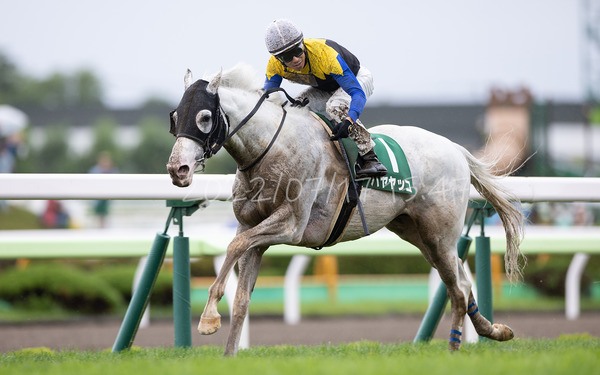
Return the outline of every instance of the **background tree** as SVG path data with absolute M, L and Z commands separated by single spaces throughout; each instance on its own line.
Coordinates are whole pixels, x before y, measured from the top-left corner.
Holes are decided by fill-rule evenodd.
M 104 90 L 98 77 L 90 69 L 81 69 L 69 74 L 55 72 L 46 77 L 41 79 L 26 75 L 20 72 L 16 65 L 5 55 L 0 50 L 0 103 L 12 105 L 25 110 L 35 108 L 42 108 L 52 110 L 71 109 L 85 107 L 104 107 L 103 102 Z
M 76 95 L 73 99 L 74 104 L 83 107 L 103 107 L 102 98 L 104 94 L 102 85 L 98 77 L 90 70 L 80 70 L 73 75 L 72 80 L 76 87 L 75 91 Z
M 0 52 L 0 103 L 9 103 L 10 98 L 14 95 L 17 90 L 18 84 L 21 78 L 17 68 L 8 58 Z
M 77 171 L 80 173 L 87 173 L 91 167 L 95 165 L 100 154 L 106 152 L 110 155 L 117 169 L 122 164 L 124 155 L 124 150 L 116 143 L 118 124 L 113 118 L 107 117 L 97 119 L 93 126 L 93 142 L 88 153 L 84 154 L 77 163 Z
M 126 167 L 133 173 L 166 173 L 166 165 L 173 145 L 174 139 L 168 132 L 164 121 L 157 117 L 153 116 L 144 118 L 140 122 L 139 127 L 141 134 L 141 140 L 137 147 L 133 148 L 129 153 L 128 161 L 130 164 Z
M 37 150 L 33 150 L 30 154 L 35 166 L 35 172 L 42 173 L 70 173 L 75 171 L 76 166 L 76 162 L 73 157 L 73 153 L 69 148 L 67 140 L 68 138 L 68 128 L 64 125 L 54 125 L 47 128 L 45 134 L 45 141 L 41 147 Z

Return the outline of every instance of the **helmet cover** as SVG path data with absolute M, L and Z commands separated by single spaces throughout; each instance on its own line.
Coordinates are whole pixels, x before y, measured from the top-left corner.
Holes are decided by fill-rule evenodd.
M 295 46 L 303 40 L 303 34 L 297 27 L 297 26 L 287 19 L 280 19 L 272 22 L 267 28 L 265 36 L 265 41 L 267 49 L 272 55 L 277 55 Z

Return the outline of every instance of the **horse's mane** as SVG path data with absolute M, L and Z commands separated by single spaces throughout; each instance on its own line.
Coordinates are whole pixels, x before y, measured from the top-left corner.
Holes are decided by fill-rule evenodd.
M 261 81 L 261 77 L 254 68 L 246 63 L 240 62 L 231 68 L 222 72 L 220 86 L 229 88 L 238 89 L 257 96 L 262 95 L 264 81 Z M 270 102 L 280 106 L 284 104 L 285 100 L 281 95 L 270 95 L 265 102 Z M 216 73 L 203 78 L 208 81 L 211 81 L 218 73 Z
M 262 83 L 255 69 L 251 66 L 245 63 L 238 63 L 238 64 L 222 73 L 221 84 L 222 87 L 237 88 L 246 91 L 256 91 L 262 88 Z M 213 74 L 204 79 L 209 81 L 217 74 Z

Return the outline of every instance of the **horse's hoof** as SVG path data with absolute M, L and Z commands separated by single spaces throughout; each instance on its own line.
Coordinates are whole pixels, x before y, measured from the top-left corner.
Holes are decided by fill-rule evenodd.
M 209 335 L 213 334 L 218 331 L 218 330 L 221 326 L 221 321 L 220 317 L 212 318 L 207 318 L 201 317 L 200 322 L 198 326 L 198 330 L 201 335 Z
M 497 331 L 496 340 L 499 341 L 506 341 L 510 340 L 514 337 L 514 333 L 512 329 L 508 326 L 503 324 L 500 324 L 496 323 L 498 324 L 493 324 L 493 328 L 496 333 Z
M 460 350 L 461 343 L 460 342 L 450 341 L 448 346 L 448 350 L 451 352 L 455 352 L 459 350 Z

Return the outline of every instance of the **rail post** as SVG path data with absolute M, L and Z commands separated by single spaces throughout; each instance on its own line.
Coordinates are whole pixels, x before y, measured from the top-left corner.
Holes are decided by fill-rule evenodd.
M 183 229 L 183 216 L 189 216 L 199 209 L 201 201 L 189 201 L 167 200 L 167 206 L 172 207 L 173 215 L 173 222 L 179 225 L 179 232 L 178 236 L 174 237 L 173 252 L 173 291 L 174 347 L 190 347 L 192 342 L 191 333 L 191 276 L 190 267 L 189 238 L 184 236 Z
M 191 346 L 191 315 L 189 238 L 183 236 L 183 216 L 190 216 L 201 207 L 204 201 L 191 201 L 167 200 L 167 206 L 171 208 L 163 234 L 157 233 L 141 276 L 140 282 L 133 295 L 111 352 L 120 352 L 131 348 L 139 327 L 143 315 L 152 293 L 156 279 L 159 273 L 166 254 L 170 238 L 167 233 L 171 221 L 179 225 L 179 235 L 175 237 L 173 247 L 173 298 L 175 346 L 180 347 Z
M 164 260 L 170 238 L 166 233 L 157 233 L 147 259 L 148 259 L 141 276 L 140 281 L 133 294 L 123 321 L 112 349 L 112 352 L 120 352 L 127 349 L 130 349 L 140 324 L 143 315 L 150 298 L 157 277 Z
M 493 324 L 493 298 L 492 279 L 491 256 L 491 251 L 490 238 L 485 235 L 485 218 L 492 216 L 495 212 L 493 208 L 486 202 L 474 202 L 474 204 L 479 205 L 481 230 L 479 235 L 475 241 L 476 246 L 475 261 L 476 280 L 478 292 L 477 297 L 478 308 L 481 314 Z M 479 336 L 480 341 L 489 339 Z

